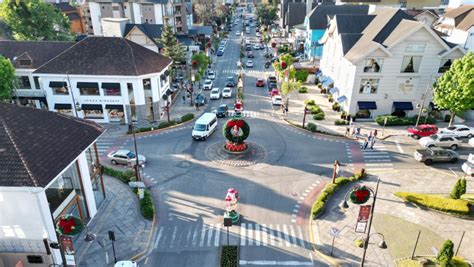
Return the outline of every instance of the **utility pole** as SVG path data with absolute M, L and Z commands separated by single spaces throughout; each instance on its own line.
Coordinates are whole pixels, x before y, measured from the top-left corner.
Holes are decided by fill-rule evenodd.
M 433 77 L 433 74 L 431 74 L 430 78 L 427 85 L 424 95 L 422 97 L 422 103 L 420 109 L 419 107 L 419 111 L 416 122 L 415 127 L 417 127 L 419 123 L 420 117 L 424 107 L 427 96 L 428 91 L 430 88 L 430 84 Z
M 374 199 L 373 200 L 370 217 L 369 221 L 367 234 L 364 243 L 364 249 L 361 261 L 360 263 L 362 267 L 364 266 L 366 254 L 369 243 L 370 234 L 372 223 L 373 217 L 374 215 L 375 205 L 377 197 L 380 180 L 380 176 L 377 181 L 376 189 L 373 197 Z
M 136 139 L 135 129 L 134 128 L 133 122 L 132 120 L 130 124 L 133 135 L 134 144 L 135 154 L 135 161 L 136 159 L 135 168 L 136 180 L 138 181 L 142 180 L 140 179 L 139 166 L 139 159 L 137 146 Z

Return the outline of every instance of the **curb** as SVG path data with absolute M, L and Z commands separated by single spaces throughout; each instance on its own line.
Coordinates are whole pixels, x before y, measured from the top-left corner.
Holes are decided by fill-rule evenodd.
M 143 251 L 131 257 L 130 259 L 134 261 L 138 261 L 138 260 L 149 252 L 151 240 L 155 232 L 155 229 L 157 217 L 156 207 L 155 209 L 155 215 L 152 222 L 151 229 L 145 249 L 143 249 Z
M 290 120 L 288 119 L 281 119 L 284 121 L 289 125 L 295 128 L 308 132 L 312 134 L 317 135 L 317 134 L 327 136 L 333 138 L 338 138 L 350 140 L 358 140 L 356 139 L 350 138 L 346 136 L 342 135 L 331 134 L 326 132 L 312 132 L 308 130 L 297 125 Z

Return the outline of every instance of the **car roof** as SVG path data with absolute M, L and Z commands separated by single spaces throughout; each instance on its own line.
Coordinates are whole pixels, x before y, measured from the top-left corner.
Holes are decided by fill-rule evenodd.
M 214 91 L 219 91 L 221 89 L 217 88 L 213 88 L 211 91 L 211 92 Z
M 125 155 L 129 153 L 130 152 L 132 152 L 130 150 L 122 149 L 118 150 L 113 154 L 120 154 Z
M 229 87 L 224 87 L 223 90 L 229 90 L 230 92 L 231 88 Z

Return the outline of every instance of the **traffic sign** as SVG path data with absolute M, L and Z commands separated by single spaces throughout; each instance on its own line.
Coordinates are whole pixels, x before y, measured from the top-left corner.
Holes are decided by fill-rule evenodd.
M 340 230 L 338 228 L 332 227 L 330 229 L 330 235 L 337 238 L 338 236 L 339 238 Z

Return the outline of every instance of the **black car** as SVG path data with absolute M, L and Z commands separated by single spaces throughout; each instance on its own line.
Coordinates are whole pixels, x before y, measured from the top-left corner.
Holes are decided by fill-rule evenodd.
M 277 88 L 277 83 L 275 82 L 270 82 L 266 85 L 268 85 L 268 89 L 269 91 L 273 89 L 273 88 Z
M 195 103 L 199 106 L 201 106 L 205 105 L 207 101 L 206 97 L 202 94 L 198 94 L 195 99 Z
M 228 106 L 225 104 L 221 104 L 223 105 L 220 105 L 216 111 L 216 116 L 220 118 L 223 117 L 227 117 L 228 115 Z
M 246 46 L 246 51 L 252 51 L 252 47 L 249 45 Z
M 235 81 L 234 77 L 227 77 L 225 84 L 225 87 L 235 87 L 236 84 Z
M 273 82 L 274 83 L 278 82 L 277 81 L 276 77 L 274 76 L 269 76 L 267 79 L 267 84 L 269 84 Z

